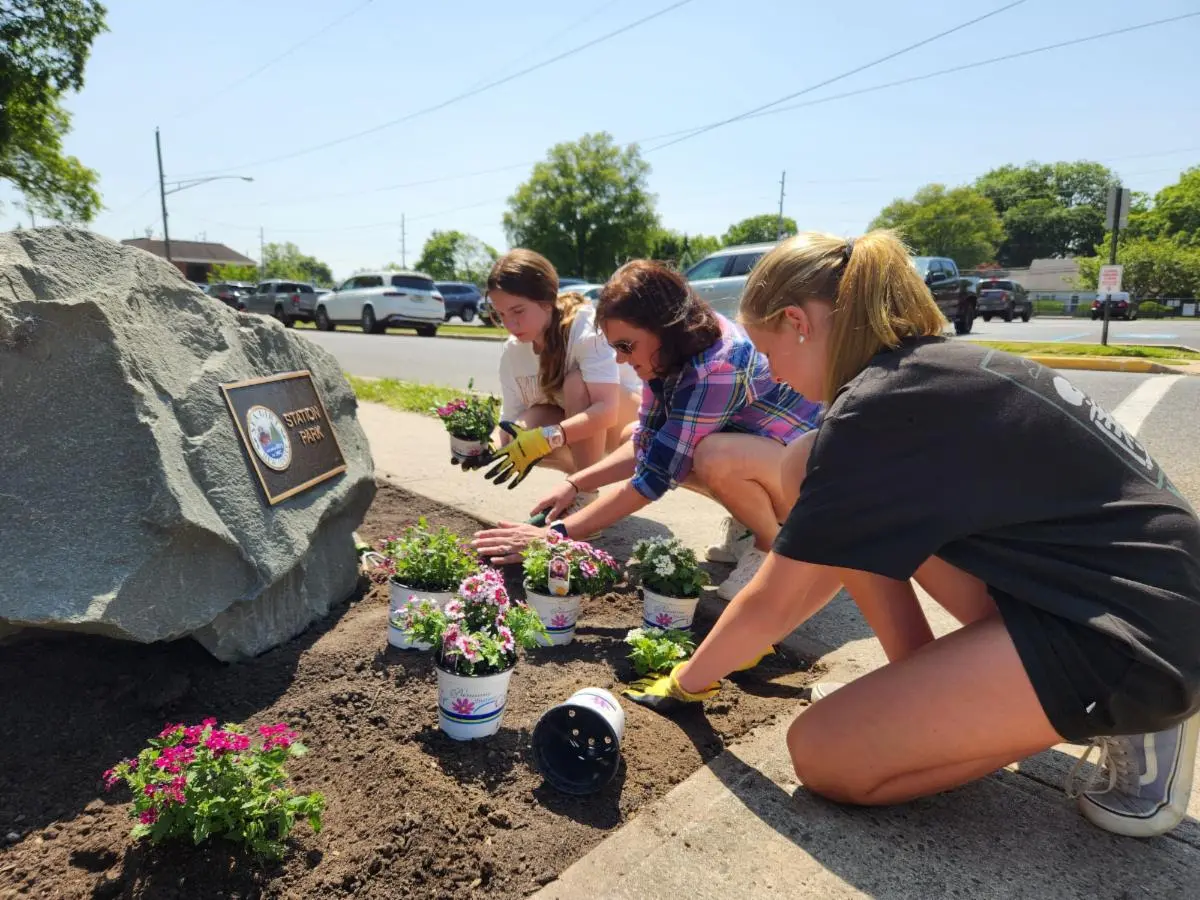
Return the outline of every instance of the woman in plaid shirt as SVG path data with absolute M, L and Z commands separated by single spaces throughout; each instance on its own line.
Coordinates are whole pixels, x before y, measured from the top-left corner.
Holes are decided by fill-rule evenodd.
M 576 494 L 623 482 L 621 487 L 550 527 L 575 537 L 592 534 L 647 506 L 680 484 L 712 497 L 753 534 L 753 543 L 719 593 L 729 599 L 751 578 L 766 555 L 791 504 L 782 481 L 787 444 L 817 425 L 821 408 L 773 378 L 766 362 L 741 330 L 694 295 L 683 275 L 659 263 L 639 259 L 623 266 L 608 282 L 597 303 L 597 321 L 621 363 L 629 363 L 644 382 L 642 404 L 628 441 L 601 461 L 568 477 L 559 488 L 537 502 L 534 512 L 550 508 L 552 519 L 571 504 Z M 478 533 L 475 546 L 495 563 L 517 561 L 521 547 L 546 531 L 529 525 L 508 525 Z

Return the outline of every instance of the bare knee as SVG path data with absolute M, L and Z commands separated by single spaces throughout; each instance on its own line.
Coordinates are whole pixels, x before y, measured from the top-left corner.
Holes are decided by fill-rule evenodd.
M 823 716 L 817 713 L 816 706 L 829 700 L 823 700 L 798 715 L 788 730 L 787 743 L 795 774 L 806 790 L 837 803 L 857 805 L 872 805 L 871 795 L 874 786 L 863 783 L 844 766 L 839 766 L 839 756 L 833 745 L 832 736 L 822 722 Z
M 592 402 L 587 385 L 583 378 L 582 374 L 578 369 L 566 374 L 563 384 L 562 393 L 566 416 L 572 416 L 589 408 Z

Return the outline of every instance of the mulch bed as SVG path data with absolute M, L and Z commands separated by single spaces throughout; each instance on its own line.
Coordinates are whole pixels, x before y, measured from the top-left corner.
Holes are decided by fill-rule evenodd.
M 191 641 L 142 646 L 85 636 L 52 634 L 19 640 L 0 651 L 0 717 L 7 740 L 0 742 L 0 844 L 17 835 L 0 853 L 0 897 L 277 898 L 518 898 L 540 889 L 615 829 L 751 729 L 797 711 L 796 696 L 812 676 L 804 662 L 779 655 L 725 687 L 716 699 L 672 721 L 627 702 L 623 765 L 612 783 L 592 797 L 569 797 L 544 784 L 531 759 L 530 733 L 541 713 L 584 686 L 616 690 L 633 677 L 621 639 L 641 618 L 636 594 L 619 592 L 586 601 L 574 644 L 529 652 L 516 668 L 500 733 L 491 739 L 461 743 L 447 739 L 437 727 L 436 680 L 429 655 L 392 649 L 386 642 L 386 587 L 364 583 L 356 596 L 298 638 L 254 660 L 232 665 L 218 663 Z M 115 761 L 136 754 L 166 721 L 198 722 L 207 715 L 254 726 L 284 720 L 299 730 L 311 753 L 288 764 L 297 790 L 324 792 L 328 805 L 323 832 L 317 836 L 300 823 L 282 862 L 262 864 L 222 841 L 205 846 L 129 844 L 128 790 L 104 794 L 99 775 Z M 371 542 L 424 516 L 466 535 L 480 526 L 473 518 L 384 484 L 360 533 Z M 701 634 L 713 623 L 699 620 Z

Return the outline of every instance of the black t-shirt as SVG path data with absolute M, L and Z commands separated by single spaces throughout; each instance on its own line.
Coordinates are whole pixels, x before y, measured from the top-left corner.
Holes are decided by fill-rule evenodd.
M 909 579 L 926 558 L 937 555 L 1014 599 L 1120 639 L 1143 662 L 1176 672 L 1193 684 L 1200 678 L 1200 525 L 1193 510 L 1140 443 L 1065 377 L 1032 361 L 964 342 L 928 337 L 879 354 L 835 397 L 819 429 L 800 496 L 775 544 L 775 552 L 792 559 Z

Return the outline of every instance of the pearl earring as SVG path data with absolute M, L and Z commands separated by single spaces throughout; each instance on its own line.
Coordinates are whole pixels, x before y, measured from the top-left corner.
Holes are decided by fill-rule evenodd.
M 806 336 L 802 333 L 797 334 L 797 343 L 802 344 L 805 342 Z

